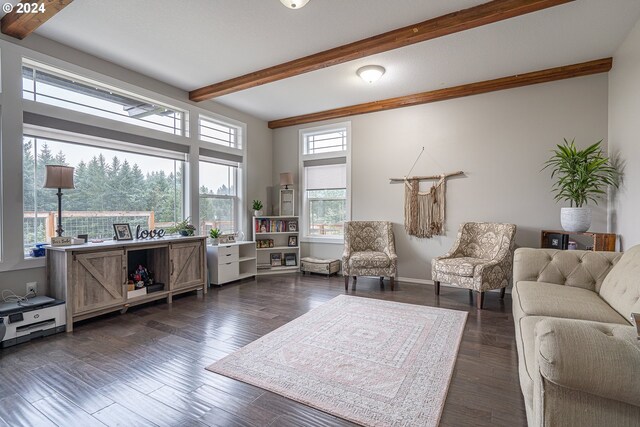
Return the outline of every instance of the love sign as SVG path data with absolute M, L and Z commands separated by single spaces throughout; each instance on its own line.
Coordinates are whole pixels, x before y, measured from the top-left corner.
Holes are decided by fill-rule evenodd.
M 145 239 L 160 238 L 164 237 L 165 233 L 165 229 L 141 230 L 141 228 L 139 224 L 136 228 L 136 239 Z

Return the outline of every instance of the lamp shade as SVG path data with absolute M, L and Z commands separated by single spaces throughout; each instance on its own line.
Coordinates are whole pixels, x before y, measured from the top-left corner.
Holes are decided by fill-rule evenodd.
M 45 176 L 45 180 L 43 188 L 47 188 L 74 189 L 74 168 L 68 166 L 50 165 L 46 165 Z
M 288 172 L 286 173 L 280 173 L 280 186 L 284 186 L 293 185 L 293 177 L 292 173 Z

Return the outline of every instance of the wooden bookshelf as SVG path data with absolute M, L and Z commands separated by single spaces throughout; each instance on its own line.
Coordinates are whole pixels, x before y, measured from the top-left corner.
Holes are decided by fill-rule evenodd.
M 561 230 L 541 230 L 541 248 L 553 248 L 552 241 L 556 235 L 560 237 L 560 247 L 555 247 L 558 249 L 567 249 L 566 245 L 562 242 L 564 241 L 568 242 L 570 236 L 579 236 L 584 237 L 586 242 L 588 240 L 590 244 L 585 246 L 591 246 L 592 251 L 615 251 L 617 235 L 612 233 L 582 232 L 583 233 L 573 232 L 568 232 Z
M 299 223 L 299 216 L 261 216 L 259 217 L 253 217 L 253 238 L 256 242 L 257 262 L 257 274 L 259 275 L 295 272 L 299 270 L 300 260 Z M 272 254 L 280 254 L 281 265 L 272 265 L 271 260 Z M 285 260 L 286 256 L 292 257 L 292 253 L 295 258 L 295 265 L 287 265 Z M 289 244 L 292 237 L 295 237 L 295 246 Z M 261 246 L 268 244 L 268 246 Z

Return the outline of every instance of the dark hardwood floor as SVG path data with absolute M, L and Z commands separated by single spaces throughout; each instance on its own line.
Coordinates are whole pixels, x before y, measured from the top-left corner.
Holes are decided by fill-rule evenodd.
M 270 276 L 212 289 L 204 297 L 191 294 L 175 299 L 173 304 L 157 303 L 131 309 L 128 313 L 108 315 L 76 324 L 73 334 L 60 334 L 0 351 L 0 426 L 168 426 L 344 426 L 353 424 L 266 391 L 207 371 L 204 367 L 338 295 L 344 293 L 343 277 L 327 279 L 321 276 L 282 275 Z M 392 293 L 387 282 L 383 290 L 376 279 L 359 278 L 354 295 L 468 311 L 469 315 L 441 421 L 441 426 L 526 426 L 523 400 L 519 386 L 510 295 L 500 302 L 497 292 L 487 295 L 484 310 L 479 312 L 470 304 L 468 291 L 442 287 L 440 297 L 435 297 L 433 286 L 398 283 Z

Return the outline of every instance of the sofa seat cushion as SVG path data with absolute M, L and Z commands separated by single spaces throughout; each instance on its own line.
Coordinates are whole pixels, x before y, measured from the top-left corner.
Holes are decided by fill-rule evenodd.
M 513 294 L 514 314 L 517 320 L 524 316 L 543 316 L 584 320 L 607 323 L 628 324 L 628 322 L 593 291 L 580 288 L 543 282 L 521 281 L 514 285 Z
M 434 264 L 434 268 L 437 272 L 441 273 L 467 277 L 473 277 L 475 267 L 478 265 L 485 264 L 490 261 L 488 260 L 480 258 L 464 257 L 459 257 L 455 258 L 446 258 L 437 260 Z
M 366 251 L 364 252 L 356 252 L 352 253 L 349 259 L 349 264 L 351 268 L 387 268 L 390 266 L 391 262 L 390 258 L 383 252 Z

